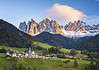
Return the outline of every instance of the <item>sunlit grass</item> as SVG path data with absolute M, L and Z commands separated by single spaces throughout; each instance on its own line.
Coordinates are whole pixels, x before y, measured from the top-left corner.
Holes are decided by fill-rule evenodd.
M 59 60 L 55 59 L 43 59 L 29 58 L 19 58 L 21 59 L 17 59 L 17 64 L 21 64 L 20 63 L 24 65 L 26 67 L 31 67 L 31 69 L 35 69 L 34 68 L 37 70 L 81 70 L 87 65 L 91 62 L 90 61 L 82 60 L 77 60 L 79 63 L 78 67 L 76 68 L 73 67 L 74 61 L 74 59 L 57 59 Z M 2 57 L 0 57 L 0 70 L 4 70 L 5 67 L 10 67 L 12 63 L 11 64 L 12 61 L 6 58 Z M 70 62 L 66 63 L 64 62 L 67 61 L 70 60 Z

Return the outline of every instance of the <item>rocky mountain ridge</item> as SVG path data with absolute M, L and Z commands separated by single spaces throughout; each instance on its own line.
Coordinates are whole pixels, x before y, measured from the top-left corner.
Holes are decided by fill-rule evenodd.
M 76 36 L 80 37 L 84 36 L 93 35 L 91 34 L 95 32 L 95 33 L 97 32 L 93 30 L 99 30 L 99 25 L 95 25 L 91 26 L 86 24 L 85 22 L 79 20 L 77 21 L 72 22 L 74 23 L 71 22 L 67 24 L 64 26 L 60 25 L 57 21 L 53 20 L 50 20 L 47 18 L 43 19 L 42 21 L 38 23 L 36 22 L 32 19 L 31 18 L 31 22 L 30 20 L 26 25 L 26 22 L 20 23 L 19 29 L 24 32 L 32 36 L 39 34 L 43 32 L 47 32 L 55 34 L 60 34 L 66 36 L 71 36 L 69 37 Z
M 27 25 L 25 26 L 25 22 L 22 23 L 21 21 L 19 28 L 20 30 L 24 32 L 25 31 L 25 33 L 27 33 L 29 34 L 32 35 L 32 36 L 36 34 L 41 33 L 41 32 L 50 32 L 50 33 L 55 33 L 55 34 L 64 34 L 63 30 L 65 29 L 54 20 L 50 20 L 48 18 L 46 18 L 39 23 L 40 24 L 36 23 L 33 19 L 31 19 L 32 20 L 27 23 Z M 24 25 L 22 26 L 22 25 Z M 26 31 L 25 30 L 26 30 Z

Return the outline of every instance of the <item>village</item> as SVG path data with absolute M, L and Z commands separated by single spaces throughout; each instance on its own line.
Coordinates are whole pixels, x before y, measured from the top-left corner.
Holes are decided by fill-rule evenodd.
M 44 56 L 35 52 L 36 51 L 32 51 L 32 48 L 28 48 L 28 51 L 24 52 L 14 52 L 12 53 L 8 52 L 10 51 L 6 52 L 6 56 L 11 57 L 22 58 L 20 57 L 29 58 L 36 58 L 49 59 L 60 59 L 58 57 L 54 56 L 49 56 L 51 55 Z

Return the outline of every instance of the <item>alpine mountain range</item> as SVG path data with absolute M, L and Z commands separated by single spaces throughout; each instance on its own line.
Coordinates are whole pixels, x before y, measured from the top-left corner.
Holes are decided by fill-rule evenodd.
M 55 20 L 51 20 L 47 18 L 43 19 L 41 22 L 37 23 L 35 20 L 31 19 L 32 20 L 27 23 L 25 22 L 21 22 L 19 26 L 19 29 L 24 32 L 32 36 L 38 35 L 39 34 L 43 32 L 48 32 L 54 34 L 60 34 L 67 37 L 82 37 L 89 36 L 93 36 L 99 33 L 99 24 L 89 25 L 87 23 L 80 20 L 72 22 L 70 22 L 64 26 L 60 25 L 60 23 L 59 23 Z

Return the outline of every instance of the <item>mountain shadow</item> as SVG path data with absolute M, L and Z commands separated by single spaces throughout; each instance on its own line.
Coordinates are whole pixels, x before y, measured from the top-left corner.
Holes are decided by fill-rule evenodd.
M 0 20 L 0 45 L 14 47 L 27 47 L 31 45 L 31 36 L 30 36 L 27 34 L 18 30 L 16 27 L 9 23 L 1 19 Z

